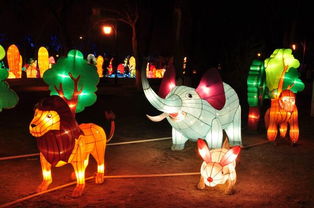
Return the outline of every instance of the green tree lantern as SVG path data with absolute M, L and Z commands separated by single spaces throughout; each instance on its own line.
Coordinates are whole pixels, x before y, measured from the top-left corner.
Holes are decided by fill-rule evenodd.
M 264 62 L 266 74 L 266 85 L 269 90 L 271 98 L 274 98 L 278 96 L 277 90 L 279 86 L 279 83 L 280 77 L 284 76 L 288 74 L 291 68 L 297 69 L 300 65 L 300 63 L 297 59 L 296 60 L 292 54 L 292 50 L 290 49 L 276 49 L 269 58 L 267 58 Z M 299 73 L 291 72 L 284 81 L 289 81 L 284 84 L 284 85 L 288 86 L 288 82 L 292 84 L 293 84 L 295 80 L 296 85 L 294 90 L 301 89 L 302 89 L 301 85 L 303 84 L 301 80 L 297 78 Z M 292 76 L 297 76 L 295 77 L 290 77 Z M 284 90 L 285 88 L 281 89 Z M 301 82 L 302 84 L 299 83 Z M 304 89 L 304 84 L 303 87 Z
M 7 109 L 14 108 L 18 102 L 19 100 L 19 98 L 17 94 L 11 89 L 10 89 L 8 84 L 5 80 L 7 79 L 8 75 L 9 74 L 7 69 L 3 68 L 0 67 L 0 111 L 1 113 L 2 109 Z M 1 62 L 1 58 L 0 60 Z
M 95 93 L 97 89 L 97 85 L 99 81 L 99 76 L 98 76 L 96 67 L 87 63 L 84 59 L 83 55 L 80 51 L 76 50 L 72 50 L 68 52 L 67 57 L 63 57 L 59 59 L 57 63 L 53 65 L 53 67 L 45 72 L 43 76 L 44 81 L 49 85 L 50 95 L 58 95 L 64 99 L 69 106 L 73 114 L 83 111 L 85 107 L 93 105 L 96 101 L 97 97 Z

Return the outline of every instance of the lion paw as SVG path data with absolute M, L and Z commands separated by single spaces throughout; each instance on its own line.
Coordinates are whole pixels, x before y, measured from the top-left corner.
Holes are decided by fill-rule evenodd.
M 47 190 L 52 181 L 44 181 L 38 186 L 36 191 L 38 192 L 42 192 Z
M 72 197 L 77 197 L 81 196 L 85 187 L 85 184 L 77 184 L 75 188 L 72 193 Z
M 95 182 L 96 184 L 100 184 L 104 182 L 104 173 L 96 173 L 95 178 Z

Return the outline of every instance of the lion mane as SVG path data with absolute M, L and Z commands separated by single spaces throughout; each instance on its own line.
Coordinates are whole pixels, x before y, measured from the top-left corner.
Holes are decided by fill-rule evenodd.
M 79 138 L 80 135 L 84 135 L 78 124 L 75 118 L 66 102 L 62 98 L 58 96 L 51 96 L 41 100 L 35 105 L 35 109 L 43 111 L 56 111 L 60 118 L 60 130 L 50 130 L 42 136 L 37 138 L 37 145 L 39 150 L 44 156 L 49 163 L 54 166 L 60 161 L 68 162 L 68 160 L 72 152 L 75 145 L 75 140 Z

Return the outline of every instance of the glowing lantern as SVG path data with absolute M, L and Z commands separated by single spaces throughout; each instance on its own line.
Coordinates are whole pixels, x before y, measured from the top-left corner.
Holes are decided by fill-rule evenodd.
M 88 64 L 86 60 L 84 60 L 83 55 L 80 51 L 76 50 L 71 50 L 66 57 L 59 58 L 57 63 L 52 66 L 52 68 L 47 70 L 44 74 L 43 78 L 45 82 L 49 85 L 50 95 L 58 95 L 65 99 L 71 109 L 73 113 L 83 111 L 85 107 L 90 106 L 96 102 L 97 97 L 95 93 L 99 79 L 95 65 Z
M 197 141 L 198 138 L 204 138 L 211 148 L 221 148 L 223 137 L 223 130 L 225 130 L 228 136 L 231 145 L 241 145 L 241 109 L 236 92 L 227 84 L 222 82 L 219 73 L 216 69 L 210 69 L 205 73 L 196 89 L 185 86 L 175 86 L 175 75 L 174 68 L 171 64 L 167 69 L 161 84 L 158 96 L 149 85 L 145 75 L 145 71 L 142 72 L 142 83 L 145 95 L 151 104 L 157 109 L 163 113 L 158 116 L 147 116 L 153 121 L 160 121 L 166 118 L 172 127 L 172 150 L 182 150 L 187 140 Z
M 13 108 L 17 104 L 19 99 L 16 93 L 11 89 L 9 87 L 8 83 L 5 81 L 8 77 L 8 73 L 7 69 L 3 68 L 0 67 L 0 111 L 1 113 L 2 109 L 9 109 Z
M 38 65 L 40 72 L 40 77 L 43 77 L 44 72 L 49 68 L 49 55 L 47 49 L 44 47 L 40 47 L 38 51 Z
M 5 56 L 5 50 L 0 44 L 0 60 L 2 60 Z
M 111 76 L 113 72 L 113 69 L 112 64 L 113 58 L 111 58 L 109 64 L 107 68 L 107 73 L 108 71 L 107 76 Z
M 226 194 L 233 194 L 233 188 L 236 182 L 236 173 L 235 169 L 236 165 L 236 159 L 239 154 L 241 149 L 240 146 L 235 146 L 230 149 L 226 139 L 224 143 L 222 148 L 217 149 L 209 150 L 204 140 L 199 139 L 197 143 L 198 143 L 198 147 L 200 155 L 204 161 L 202 165 L 200 170 L 201 174 L 200 180 L 198 184 L 198 189 L 203 189 L 207 186 L 213 187 L 219 184 L 224 184 L 228 181 L 228 185 L 225 191 Z
M 79 125 L 75 119 L 69 107 L 65 101 L 57 95 L 42 99 L 35 107 L 35 112 L 34 117 L 29 126 L 29 130 L 32 135 L 37 138 L 37 143 L 40 153 L 40 160 L 42 169 L 43 179 L 42 183 L 38 186 L 37 191 L 39 192 L 47 190 L 49 185 L 52 183 L 51 168 L 54 167 L 59 167 L 71 162 L 74 169 L 77 181 L 77 184 L 72 194 L 75 197 L 80 196 L 83 192 L 85 185 L 85 170 L 88 164 L 90 154 L 93 156 L 97 163 L 97 171 L 95 179 L 96 184 L 103 183 L 105 166 L 104 160 L 106 144 L 113 136 L 115 124 L 114 123 L 114 114 L 112 113 L 106 114 L 107 118 L 111 120 L 111 131 L 108 139 L 106 139 L 105 131 L 99 126 L 92 123 L 88 123 Z
M 128 67 L 129 65 L 130 77 L 134 78 L 136 75 L 136 61 L 134 57 L 132 55 L 129 59 L 129 63 Z
M 97 72 L 99 76 L 99 77 L 103 77 L 103 68 L 102 67 L 104 62 L 104 58 L 103 57 L 99 55 L 97 58 L 97 62 L 96 60 L 97 64 L 96 63 L 97 71 Z
M 21 78 L 21 74 L 20 55 L 19 51 L 16 45 L 12 44 L 13 45 L 10 45 L 7 51 L 7 58 L 9 69 L 10 70 L 9 74 L 9 78 Z M 10 71 L 13 74 L 11 75 L 10 75 Z
M 89 64 L 96 65 L 97 62 L 94 54 L 88 54 L 87 57 L 87 61 Z
M 30 78 L 37 78 L 37 74 L 39 74 L 38 71 L 37 65 L 37 61 L 32 59 L 30 59 L 28 66 L 26 68 L 27 77 Z
M 295 93 L 304 89 L 304 85 L 302 81 L 298 78 L 299 75 L 296 69 L 300 65 L 298 60 L 294 58 L 291 53 L 291 49 L 276 49 L 271 56 L 271 57 L 265 60 L 266 72 L 266 84 L 268 82 L 267 86 L 271 92 L 271 104 L 270 108 L 266 111 L 265 116 L 265 123 L 267 130 L 267 136 L 268 140 L 273 141 L 276 139 L 279 125 L 280 136 L 285 137 L 289 126 L 289 133 L 292 144 L 294 144 L 298 141 L 299 137 L 298 116 L 298 112 L 297 107 L 295 104 Z M 274 76 L 276 77 L 269 77 Z
M 105 35 L 111 35 L 113 30 L 112 26 L 108 25 L 104 25 L 103 28 L 102 28 Z
M 253 60 L 252 64 L 251 64 L 249 73 L 247 81 L 247 98 L 249 106 L 248 124 L 248 128 L 256 130 L 257 128 L 260 117 L 259 106 L 260 106 L 265 95 L 265 68 L 263 62 L 259 60 Z

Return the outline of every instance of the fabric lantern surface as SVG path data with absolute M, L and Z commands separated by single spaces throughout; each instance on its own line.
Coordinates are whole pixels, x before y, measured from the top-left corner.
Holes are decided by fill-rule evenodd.
M 59 95 L 64 98 L 70 107 L 72 111 L 77 113 L 83 111 L 85 107 L 93 105 L 96 101 L 97 97 L 95 93 L 97 89 L 97 85 L 99 81 L 99 77 L 95 66 L 87 63 L 84 59 L 83 55 L 80 51 L 76 50 L 71 50 L 66 57 L 59 58 L 57 63 L 52 66 L 52 68 L 47 70 L 44 74 L 43 80 L 49 85 L 50 95 Z
M 7 51 L 7 59 L 9 70 L 9 74 L 11 74 L 13 75 L 8 77 L 10 78 L 21 78 L 21 71 L 20 58 L 20 54 L 18 49 L 16 45 L 12 44 L 13 45 L 10 45 Z
M 17 94 L 11 89 L 10 88 L 8 84 L 5 80 L 8 78 L 8 74 L 9 74 L 6 68 L 1 68 L 0 66 L 0 112 L 4 109 L 10 109 L 15 107 L 19 100 L 19 98 Z
M 103 57 L 99 55 L 97 58 L 97 62 L 96 66 L 97 68 L 97 72 L 99 76 L 99 77 L 103 77 L 103 70 L 102 66 L 103 68 L 104 58 Z
M 212 148 L 221 148 L 223 137 L 223 130 L 225 130 L 232 146 L 238 145 L 242 145 L 241 132 L 241 109 L 238 97 L 235 91 L 227 84 L 222 82 L 219 73 L 216 69 L 212 69 L 205 73 L 196 89 L 185 86 L 176 86 L 175 79 L 174 67 L 169 67 L 166 71 L 164 76 L 165 78 L 160 87 L 162 93 L 159 97 L 150 86 L 146 77 L 145 69 L 142 72 L 142 82 L 144 93 L 149 102 L 158 110 L 164 113 L 157 116 L 147 116 L 151 120 L 157 122 L 166 118 L 172 127 L 172 150 L 182 150 L 187 140 L 197 141 L 198 138 L 205 138 L 208 145 Z
M 129 63 L 128 68 L 129 66 L 130 76 L 131 78 L 135 78 L 136 76 L 136 61 L 134 57 L 135 56 L 131 56 L 129 59 Z
M 233 188 L 236 182 L 236 169 L 235 171 L 236 163 L 236 159 L 239 154 L 241 149 L 240 146 L 235 146 L 230 149 L 229 148 L 228 140 L 226 139 L 222 147 L 222 148 L 215 149 L 209 150 L 206 144 L 203 140 L 199 139 L 198 144 L 198 149 L 200 155 L 204 161 L 201 166 L 200 170 L 201 174 L 200 180 L 198 184 L 198 189 L 204 189 L 206 186 L 213 187 L 219 184 L 224 184 L 228 181 L 228 185 L 225 190 L 225 194 L 233 194 Z
M 43 77 L 44 72 L 47 70 L 48 70 L 49 66 L 49 55 L 48 50 L 44 47 L 40 47 L 38 51 L 38 66 L 40 70 L 40 77 Z
M 52 96 L 41 100 L 36 104 L 34 117 L 29 126 L 30 133 L 36 138 L 38 148 L 40 152 L 40 157 L 43 179 L 42 183 L 38 186 L 37 191 L 39 192 L 47 190 L 49 185 L 52 183 L 51 168 L 54 167 L 59 167 L 68 163 L 72 164 L 76 176 L 77 184 L 71 195 L 75 197 L 80 196 L 83 192 L 85 185 L 85 170 L 88 164 L 90 154 L 93 156 L 97 163 L 97 172 L 95 178 L 95 183 L 102 183 L 104 180 L 104 175 L 105 165 L 104 161 L 106 144 L 113 136 L 115 126 L 114 121 L 114 114 L 110 114 L 107 118 L 111 120 L 111 130 L 108 140 L 106 137 L 105 131 L 99 126 L 92 123 L 78 124 L 67 103 L 60 96 Z

